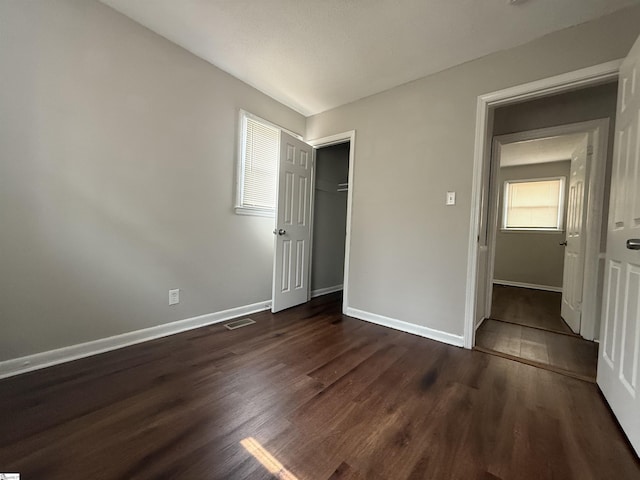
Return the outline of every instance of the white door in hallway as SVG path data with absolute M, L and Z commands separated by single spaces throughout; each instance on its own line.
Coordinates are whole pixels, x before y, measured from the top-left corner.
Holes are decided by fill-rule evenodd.
M 620 72 L 613 167 L 605 269 L 605 282 L 603 296 L 603 309 L 598 366 L 597 382 L 614 413 L 636 452 L 640 454 L 640 204 L 640 38 L 624 62 Z
M 573 153 L 572 157 L 567 197 L 565 250 L 564 259 L 563 284 L 561 310 L 562 317 L 575 334 L 580 332 L 583 286 L 585 250 L 584 234 L 586 222 L 586 198 L 587 172 L 592 148 L 589 144 L 590 134 L 585 134 L 585 139 Z
M 309 298 L 309 283 L 311 228 L 311 201 L 314 148 L 282 131 L 280 143 L 280 152 L 276 214 L 274 269 L 272 304 L 272 311 L 277 312 L 306 302 Z

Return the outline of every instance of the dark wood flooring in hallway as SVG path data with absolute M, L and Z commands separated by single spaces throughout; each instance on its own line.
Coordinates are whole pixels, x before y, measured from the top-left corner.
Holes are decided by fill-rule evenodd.
M 525 326 L 563 333 L 572 334 L 571 330 L 561 317 L 561 305 L 562 293 L 499 285 L 493 285 L 491 319 L 505 321 Z
M 494 285 L 491 319 L 485 320 L 476 333 L 476 347 L 481 351 L 502 355 L 507 358 L 516 359 L 595 383 L 597 364 L 597 344 L 574 334 L 562 319 L 560 314 L 561 300 L 561 293 L 543 291 L 524 288 Z
M 23 479 L 263 479 L 537 479 L 640 479 L 640 465 L 608 410 L 595 385 L 499 357 L 447 345 L 343 316 L 338 295 L 329 295 L 276 315 L 265 312 L 251 316 L 257 324 L 232 331 L 214 325 L 0 381 L 0 472 L 20 472 Z

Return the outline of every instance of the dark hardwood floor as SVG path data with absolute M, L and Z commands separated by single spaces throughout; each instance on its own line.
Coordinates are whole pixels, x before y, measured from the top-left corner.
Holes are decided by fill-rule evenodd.
M 595 385 L 477 351 L 469 351 L 342 316 L 338 295 L 329 295 L 276 315 L 265 312 L 251 316 L 257 324 L 233 331 L 215 325 L 0 381 L 0 471 L 20 472 L 23 479 L 260 479 L 264 478 L 303 479 L 618 479 L 640 479 L 640 464 L 610 414 Z
M 476 333 L 476 346 L 489 351 L 493 351 L 553 368 L 557 371 L 590 381 L 595 382 L 597 365 L 597 345 L 593 342 L 587 341 L 578 336 L 560 334 L 548 331 L 495 320 L 486 319 Z
M 561 293 L 499 285 L 493 284 L 491 319 L 501 320 L 526 326 L 564 333 L 572 334 L 571 330 L 561 318 Z

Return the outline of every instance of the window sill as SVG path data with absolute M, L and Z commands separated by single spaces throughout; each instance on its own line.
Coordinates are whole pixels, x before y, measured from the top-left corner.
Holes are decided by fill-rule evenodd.
M 254 207 L 240 206 L 236 206 L 234 210 L 236 214 L 241 215 L 255 216 L 268 217 L 275 218 L 275 212 L 273 209 L 269 209 Z

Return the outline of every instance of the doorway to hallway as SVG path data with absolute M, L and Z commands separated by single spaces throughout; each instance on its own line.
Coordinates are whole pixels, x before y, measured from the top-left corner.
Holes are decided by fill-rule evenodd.
M 603 277 L 602 256 L 605 246 L 602 225 L 606 224 L 609 175 L 612 154 L 609 127 L 615 117 L 616 84 L 609 84 L 518 105 L 497 109 L 487 195 L 486 250 L 487 265 L 483 298 L 486 319 L 477 329 L 475 346 L 482 350 L 593 382 L 596 378 L 597 344 L 602 297 L 600 293 Z M 578 121 L 574 123 L 562 123 L 563 118 Z M 523 131 L 522 126 L 542 127 Z

